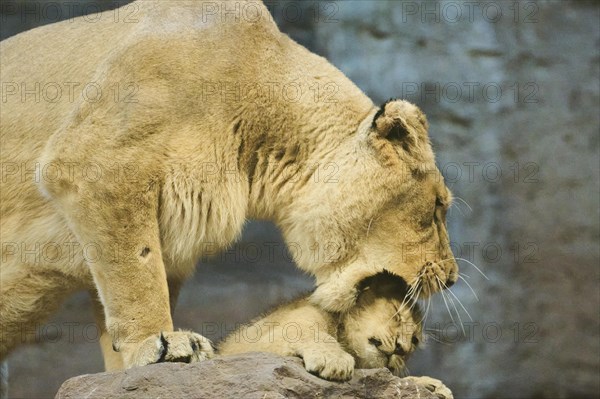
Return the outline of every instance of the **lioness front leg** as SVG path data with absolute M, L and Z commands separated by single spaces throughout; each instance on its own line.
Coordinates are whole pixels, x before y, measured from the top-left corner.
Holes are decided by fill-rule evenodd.
M 146 345 L 140 348 L 137 353 L 136 357 L 140 359 L 160 359 L 157 361 L 172 361 L 189 362 L 205 360 L 212 352 L 212 347 L 210 342 L 202 336 L 190 332 L 191 336 L 184 334 L 163 332 L 159 338 L 160 341 L 153 343 L 151 339 L 147 340 Z M 106 328 L 106 323 L 103 308 L 97 297 L 93 299 L 94 311 L 97 325 L 100 332 L 100 337 L 99 341 L 104 359 L 105 370 L 109 371 L 118 370 L 123 368 L 123 359 L 120 352 L 115 352 L 112 338 Z M 171 283 L 169 285 L 170 301 L 173 305 L 176 296 L 173 292 Z M 187 342 L 191 342 L 193 351 L 190 355 Z
M 144 232 L 131 232 L 129 240 L 123 239 L 114 244 L 100 237 L 96 241 L 104 253 L 107 248 L 109 253 L 98 254 L 99 261 L 89 264 L 103 307 L 107 331 L 111 336 L 114 350 L 121 353 L 125 368 L 165 361 L 190 362 L 203 360 L 212 356 L 212 345 L 206 338 L 189 331 L 173 331 L 173 327 L 167 282 L 156 230 Z M 132 243 L 128 248 L 118 248 L 119 243 Z M 110 253 L 111 245 L 116 245 L 114 253 Z
M 119 249 L 115 260 L 107 259 L 105 255 L 100 255 L 103 261 L 90 265 L 103 307 L 106 320 L 106 327 L 111 337 L 114 350 L 121 353 L 125 368 L 165 361 L 191 362 L 203 360 L 212 356 L 212 348 L 210 342 L 200 335 L 186 331 L 173 331 L 173 326 L 169 302 L 169 294 L 158 239 L 147 236 L 143 241 L 144 233 L 133 237 L 133 249 Z M 109 248 L 108 242 L 103 248 Z
M 112 339 L 112 348 L 121 354 L 124 368 L 166 361 L 194 362 L 211 357 L 213 353 L 212 346 L 206 338 L 189 331 L 173 331 L 166 274 L 162 256 L 157 217 L 158 194 L 154 184 L 146 184 L 140 189 L 115 185 L 97 184 L 92 187 L 84 182 L 78 186 L 77 192 L 73 195 L 62 195 L 60 204 L 71 228 L 79 240 L 94 281 L 102 307 L 106 328 Z
M 188 363 L 206 360 L 214 355 L 214 351 L 211 341 L 200 335 L 189 331 L 180 331 L 178 332 L 162 332 L 157 340 L 148 339 L 143 346 L 139 348 L 136 356 L 141 359 L 154 358 L 158 357 L 158 362 L 183 362 Z M 171 317 L 173 314 L 182 283 L 180 280 L 168 280 L 168 286 Z M 191 354 L 189 350 L 190 344 L 192 349 Z

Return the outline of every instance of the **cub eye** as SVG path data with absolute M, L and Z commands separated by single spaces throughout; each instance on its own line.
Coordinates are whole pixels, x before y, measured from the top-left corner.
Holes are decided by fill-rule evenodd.
M 382 341 L 374 337 L 372 337 L 368 339 L 369 343 L 377 347 L 378 347 L 382 345 Z
M 412 343 L 414 346 L 418 346 L 419 343 L 419 339 L 415 336 L 413 336 L 412 339 Z

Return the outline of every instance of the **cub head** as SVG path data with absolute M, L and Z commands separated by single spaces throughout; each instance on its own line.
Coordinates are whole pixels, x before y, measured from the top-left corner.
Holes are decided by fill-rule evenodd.
M 359 282 L 385 270 L 403 279 L 412 288 L 411 296 L 424 298 L 453 284 L 458 279 L 458 268 L 450 249 L 445 217 L 452 198 L 436 165 L 428 134 L 428 124 L 425 116 L 418 107 L 406 101 L 391 100 L 371 112 L 362 122 L 356 132 L 349 134 L 329 152 L 327 160 L 331 159 L 337 169 L 336 180 L 300 195 L 295 200 L 295 212 L 289 217 L 295 222 L 286 232 L 288 242 L 294 241 L 307 250 L 296 259 L 300 267 L 316 276 L 318 287 L 310 299 L 327 311 L 344 312 L 351 308 L 357 299 Z
M 360 284 L 358 297 L 355 306 L 342 315 L 340 341 L 355 358 L 357 368 L 379 368 L 386 367 L 390 369 L 394 375 L 402 376 L 406 374 L 406 361 L 422 341 L 422 314 L 416 303 L 404 300 L 408 288 L 401 278 L 392 275 L 386 272 L 366 279 Z

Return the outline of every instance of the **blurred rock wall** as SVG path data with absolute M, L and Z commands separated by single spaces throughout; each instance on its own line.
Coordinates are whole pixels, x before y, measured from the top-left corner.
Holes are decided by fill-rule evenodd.
M 482 2 L 452 1 L 362 1 L 304 2 L 266 1 L 282 30 L 341 69 L 377 103 L 394 96 L 415 102 L 426 111 L 439 165 L 457 199 L 448 219 L 455 256 L 460 257 L 463 277 L 444 298 L 439 295 L 431 300 L 427 322 L 430 338 L 427 346 L 409 364 L 413 375 L 426 374 L 443 379 L 459 398 L 557 398 L 597 396 L 600 391 L 599 262 L 600 258 L 599 137 L 600 15 L 597 1 Z M 294 268 L 275 228 L 268 223 L 250 223 L 240 243 L 215 259 L 205 260 L 182 294 L 176 316 L 177 326 L 193 328 L 214 339 L 277 302 L 311 287 L 312 281 Z M 39 345 L 22 348 L 11 357 L 11 391 L 14 397 L 51 396 L 66 377 L 102 370 L 100 353 L 88 327 L 92 320 L 86 295 L 81 295 L 68 302 L 54 321 L 55 329 L 40 326 Z M 35 24 L 14 21 L 20 16 L 7 15 L 3 4 L 2 39 Z M 67 334 L 65 323 L 76 322 L 72 339 Z M 486 278 L 470 262 L 478 266 Z
M 581 397 L 599 393 L 599 144 L 599 8 L 596 2 L 472 2 L 353 1 L 315 4 L 302 8 L 306 15 L 319 15 L 295 28 L 295 21 L 282 21 L 281 26 L 336 65 L 377 102 L 395 96 L 412 100 L 424 109 L 429 119 L 438 163 L 455 195 L 460 197 L 449 219 L 454 254 L 478 265 L 487 276 L 487 280 L 465 261 L 460 268 L 479 297 L 478 302 L 462 280 L 445 299 L 452 312 L 455 304 L 465 325 L 465 331 L 455 329 L 442 298 L 435 298 L 428 323 L 434 338 L 410 369 L 416 374 L 430 374 L 444 379 L 459 397 Z

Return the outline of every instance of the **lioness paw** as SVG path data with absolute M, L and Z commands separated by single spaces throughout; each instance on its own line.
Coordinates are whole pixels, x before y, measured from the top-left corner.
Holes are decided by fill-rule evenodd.
M 312 349 L 310 350 L 305 350 L 303 356 L 305 367 L 307 371 L 320 377 L 327 380 L 338 381 L 346 381 L 352 378 L 355 363 L 354 359 L 351 355 L 340 349 L 332 350 Z
M 211 341 L 201 335 L 188 331 L 179 331 L 175 332 L 165 332 L 148 338 L 144 340 L 132 357 L 128 367 L 137 366 L 141 366 L 155 363 L 166 362 L 180 362 L 189 363 L 202 361 L 214 357 L 214 350 Z
M 424 387 L 440 399 L 453 399 L 453 395 L 450 389 L 443 384 L 442 381 L 429 377 L 425 376 L 417 377 L 410 376 L 402 379 L 408 380 Z

